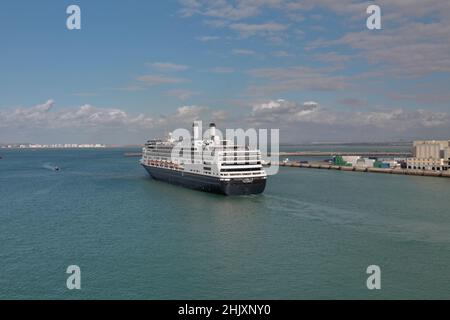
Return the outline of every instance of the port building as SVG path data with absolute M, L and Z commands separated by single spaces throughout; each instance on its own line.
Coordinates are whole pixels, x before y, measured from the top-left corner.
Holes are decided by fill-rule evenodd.
M 375 166 L 376 160 L 374 159 L 364 158 L 360 156 L 335 156 L 333 159 L 333 165 L 344 166 L 362 168 L 371 168 Z
M 407 169 L 418 170 L 445 171 L 449 170 L 450 150 L 450 140 L 430 140 L 428 141 L 414 141 L 413 146 L 413 157 L 408 159 L 407 160 Z

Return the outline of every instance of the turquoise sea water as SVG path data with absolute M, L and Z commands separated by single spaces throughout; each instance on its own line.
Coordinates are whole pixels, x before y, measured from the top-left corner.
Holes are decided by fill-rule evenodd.
M 138 158 L 125 158 L 121 149 L 100 150 L 0 150 L 4 159 L 0 161 L 0 299 L 31 299 L 108 299 L 113 298 L 136 299 L 260 299 L 439 298 L 450 298 L 450 179 L 355 173 L 307 169 L 281 168 L 279 175 L 270 177 L 266 191 L 262 196 L 227 197 L 194 191 L 151 180 L 138 164 Z M 382 290 L 370 292 L 366 287 L 366 267 L 373 264 L 380 265 L 382 273 Z M 81 266 L 81 291 L 69 291 L 66 287 L 66 267 L 73 264 Z M 52 171 L 53 166 L 60 166 L 61 172 Z

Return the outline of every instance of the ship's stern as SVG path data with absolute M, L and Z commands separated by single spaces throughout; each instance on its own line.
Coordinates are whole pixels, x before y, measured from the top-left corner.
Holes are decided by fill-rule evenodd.
M 221 189 L 224 194 L 229 196 L 244 195 L 260 194 L 264 192 L 266 185 L 266 177 L 262 178 L 257 178 L 235 179 L 231 179 L 227 181 L 225 180 L 221 181 Z

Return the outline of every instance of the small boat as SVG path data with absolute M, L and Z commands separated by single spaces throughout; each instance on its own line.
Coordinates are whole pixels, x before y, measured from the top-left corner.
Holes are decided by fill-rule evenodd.
M 55 168 L 54 166 L 54 171 L 60 171 L 60 168 L 56 166 Z

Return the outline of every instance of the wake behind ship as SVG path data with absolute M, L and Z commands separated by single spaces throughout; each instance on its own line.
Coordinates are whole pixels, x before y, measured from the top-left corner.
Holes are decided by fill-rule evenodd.
M 210 124 L 209 137 L 201 139 L 199 122 L 193 122 L 193 140 L 187 142 L 175 141 L 170 134 L 166 140 L 149 140 L 145 145 L 140 163 L 147 171 L 152 178 L 197 190 L 227 195 L 242 195 L 259 194 L 263 192 L 266 185 L 267 175 L 262 166 L 260 150 L 255 149 L 251 150 L 249 147 L 236 145 L 227 140 L 221 140 L 216 134 L 216 128 L 214 124 Z

